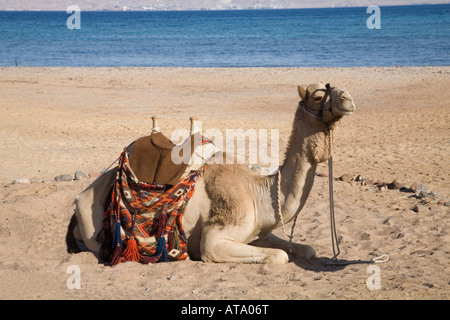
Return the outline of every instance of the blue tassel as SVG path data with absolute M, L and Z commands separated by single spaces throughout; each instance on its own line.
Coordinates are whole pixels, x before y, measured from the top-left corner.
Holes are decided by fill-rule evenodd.
M 123 244 L 123 243 L 121 235 L 121 226 L 120 221 L 115 223 L 115 230 L 113 240 L 113 248 L 115 248 L 118 244 L 119 242 L 121 248 Z
M 164 236 L 161 236 L 159 240 L 158 241 L 156 255 L 157 256 L 161 255 L 158 261 L 167 262 L 168 260 L 168 255 L 166 245 L 166 241 Z

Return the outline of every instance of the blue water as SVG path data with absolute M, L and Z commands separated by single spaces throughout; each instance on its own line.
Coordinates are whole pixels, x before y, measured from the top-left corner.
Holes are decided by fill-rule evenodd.
M 397 66 L 450 65 L 450 4 L 440 5 L 381 7 L 381 29 L 367 29 L 366 22 L 370 15 L 366 13 L 366 8 L 345 8 L 277 10 L 212 11 L 134 12 L 81 12 L 81 29 L 68 30 L 66 21 L 70 15 L 65 12 L 0 12 L 0 66 L 13 66 L 17 59 L 19 66 L 82 66 L 91 67 L 110 66 L 201 67 L 314 67 Z

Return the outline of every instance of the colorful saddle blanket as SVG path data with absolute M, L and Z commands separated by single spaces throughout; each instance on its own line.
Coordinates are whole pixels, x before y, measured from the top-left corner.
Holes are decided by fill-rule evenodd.
M 150 184 L 139 181 L 130 165 L 128 150 L 125 149 L 120 157 L 118 170 L 111 195 L 111 200 L 105 214 L 103 228 L 112 240 L 106 241 L 113 251 L 110 257 L 111 266 L 127 261 L 138 261 L 145 264 L 159 262 L 165 262 L 170 259 L 177 260 L 183 260 L 187 258 L 187 241 L 182 222 L 183 215 L 188 202 L 194 193 L 196 182 L 208 163 L 214 158 L 214 153 L 202 162 L 202 166 L 190 171 L 182 177 L 176 185 L 167 185 Z M 201 145 L 213 144 L 210 140 L 201 139 Z M 207 146 L 210 153 L 216 149 Z M 197 147 L 194 153 L 198 153 Z

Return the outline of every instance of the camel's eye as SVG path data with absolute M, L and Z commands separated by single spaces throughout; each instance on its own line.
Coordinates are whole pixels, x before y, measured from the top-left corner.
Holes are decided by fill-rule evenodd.
M 321 96 L 314 96 L 313 98 L 315 102 L 319 102 L 324 98 Z

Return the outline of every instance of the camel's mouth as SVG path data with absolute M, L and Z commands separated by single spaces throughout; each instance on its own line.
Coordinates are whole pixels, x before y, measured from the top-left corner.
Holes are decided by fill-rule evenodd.
M 342 115 L 349 115 L 353 113 L 353 110 L 344 110 L 339 107 L 337 107 L 337 111 Z
M 337 103 L 335 107 L 336 107 L 337 112 L 338 112 L 342 115 L 349 115 L 353 113 L 355 109 L 355 105 L 353 100 L 349 94 L 347 93 L 345 93 L 341 95 L 340 100 L 341 103 Z

